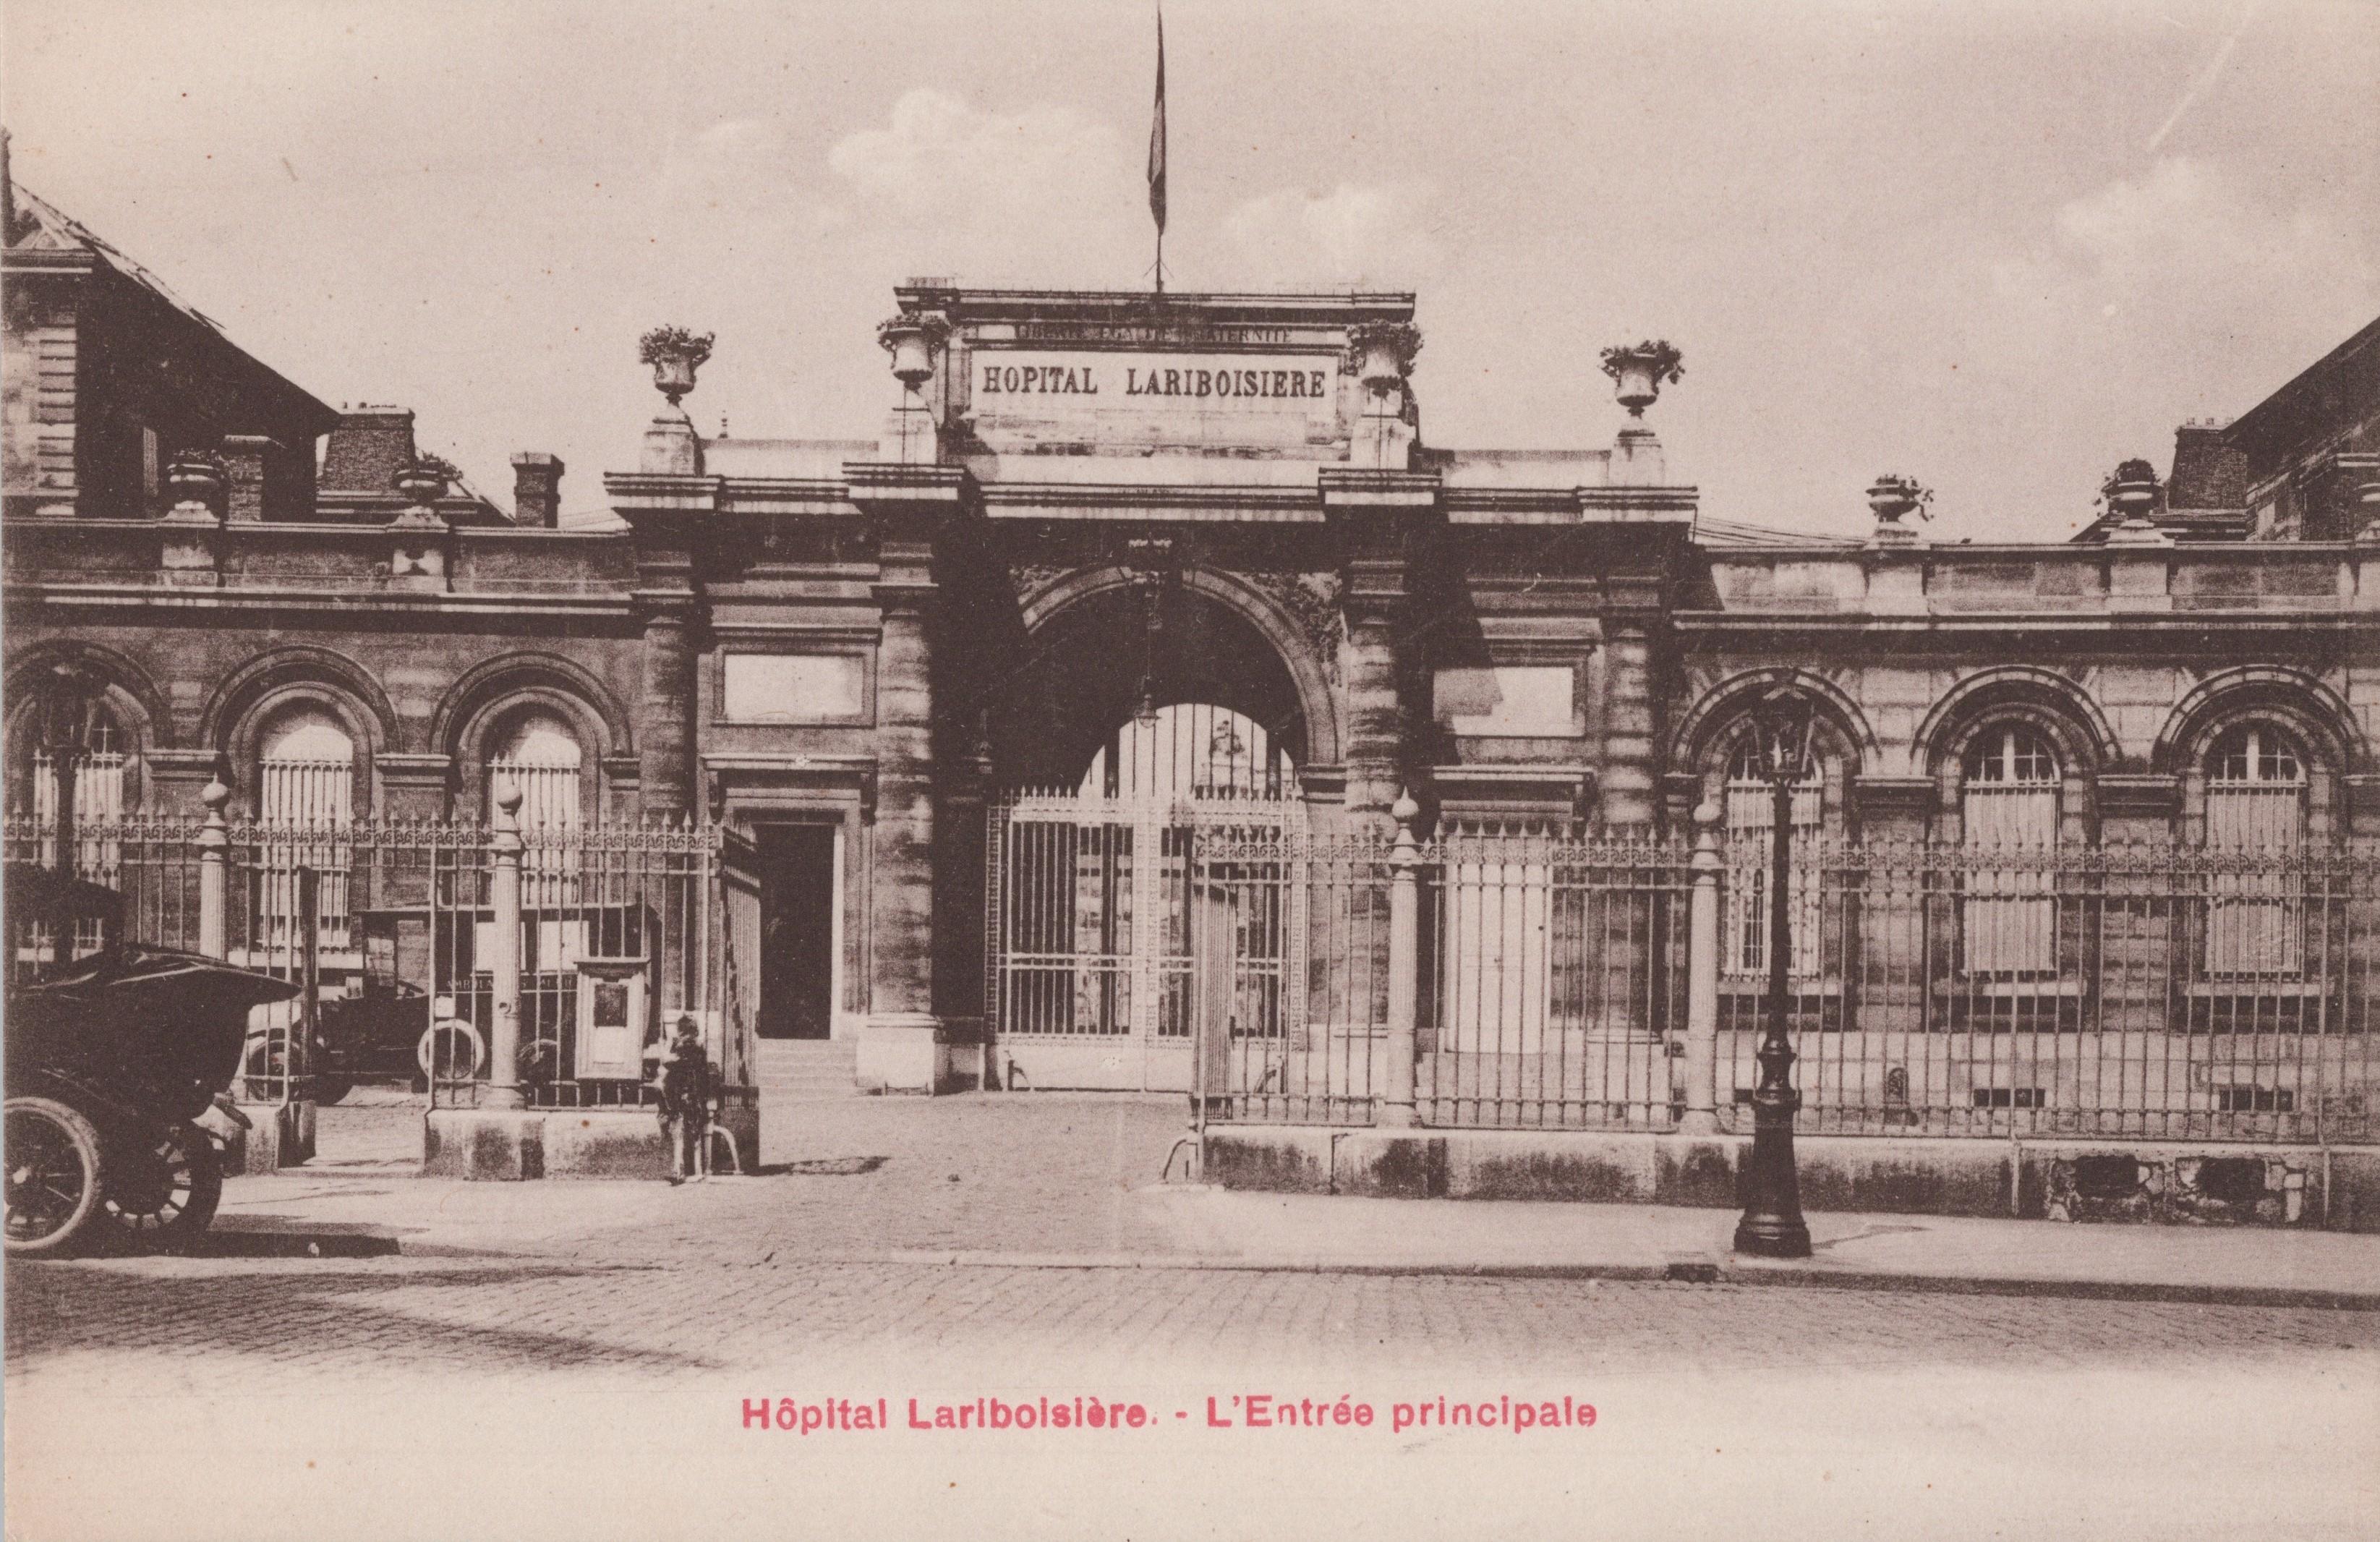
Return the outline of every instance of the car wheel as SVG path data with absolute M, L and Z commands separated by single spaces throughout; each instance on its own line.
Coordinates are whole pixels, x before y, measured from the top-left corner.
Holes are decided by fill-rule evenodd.
M 321 1075 L 313 1080 L 314 1101 L 320 1106 L 332 1106 L 340 1102 L 352 1092 L 355 1084 L 351 1079 L 334 1075 Z
M 285 1078 L 286 1060 L 285 1046 L 279 1038 L 261 1037 L 249 1041 L 243 1063 L 242 1100 L 253 1103 L 275 1103 L 281 1100 Z
M 191 1123 L 169 1126 L 138 1161 L 120 1163 L 116 1180 L 103 1204 L 121 1240 L 138 1240 L 162 1251 L 184 1247 L 208 1229 L 222 1199 L 223 1174 L 216 1148 L 204 1132 Z
M 9 1255 L 53 1256 L 72 1248 L 101 1207 L 103 1173 L 100 1134 L 88 1117 L 67 1104 L 43 1097 L 7 1099 L 5 1107 L 5 1241 Z

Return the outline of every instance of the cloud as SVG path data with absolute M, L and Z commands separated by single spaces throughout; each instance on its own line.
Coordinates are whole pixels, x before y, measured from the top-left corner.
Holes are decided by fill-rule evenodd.
M 2361 237 L 2326 206 L 2274 207 L 2220 164 L 2178 156 L 2161 158 L 2138 177 L 2119 179 L 2061 206 L 2041 249 L 1995 266 L 1993 283 L 2004 303 L 2033 313 L 2033 321 L 2068 339 L 2100 331 L 2184 358 L 2222 358 L 2226 338 L 2260 338 L 2294 356 L 2312 346 L 2317 353 L 2370 314 L 2380 295 L 2380 279 Z
M 1424 218 L 1432 192 L 1425 184 L 1341 185 L 1326 195 L 1315 196 L 1297 189 L 1278 190 L 1243 202 L 1226 217 L 1225 231 L 1257 282 L 1281 283 L 1320 279 L 1338 282 L 1413 285 L 1435 272 L 1441 251 Z
M 1087 278 L 1112 283 L 1135 282 L 1148 227 L 1140 160 L 1112 127 L 1067 107 L 1036 104 L 1010 113 L 987 112 L 941 91 L 918 87 L 895 103 L 888 126 L 850 135 L 831 149 L 827 163 L 858 203 L 854 216 L 893 237 L 895 245 L 941 271 L 980 279 L 990 271 L 1036 274 L 1042 283 Z

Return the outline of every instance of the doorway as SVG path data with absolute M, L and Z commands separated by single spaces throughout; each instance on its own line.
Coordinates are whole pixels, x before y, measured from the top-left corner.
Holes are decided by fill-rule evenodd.
M 832 1038 L 837 977 L 839 828 L 824 824 L 786 824 L 763 827 L 759 832 L 761 954 L 758 1034 L 768 1038 L 822 1039 Z

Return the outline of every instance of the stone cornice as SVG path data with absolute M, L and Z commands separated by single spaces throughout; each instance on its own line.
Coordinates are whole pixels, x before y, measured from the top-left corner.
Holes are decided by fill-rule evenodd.
M 0 589 L 0 603 L 29 610 L 108 610 L 125 608 L 231 611 L 251 610 L 292 613 L 334 613 L 346 617 L 382 614 L 394 618 L 442 614 L 479 617 L 513 615 L 542 619 L 609 619 L 627 617 L 631 605 L 625 591 L 563 593 L 440 591 L 410 592 L 360 587 L 350 589 L 251 588 L 189 589 L 152 584 L 89 584 L 12 581 Z
M 937 504 L 955 507 L 964 500 L 974 480 L 964 467 L 941 465 L 854 461 L 844 467 L 849 499 L 863 507 L 879 504 Z
M 454 757 L 448 754 L 382 751 L 373 757 L 373 767 L 384 783 L 391 785 L 443 789 L 450 781 L 455 764 Z
M 999 519 L 1043 518 L 1078 520 L 1117 517 L 1188 522 L 1317 523 L 1324 518 L 1314 490 L 1302 487 L 1003 482 L 984 484 L 980 493 L 988 518 Z
M 1325 467 L 1318 472 L 1318 480 L 1324 510 L 1330 512 L 1374 510 L 1426 510 L 1437 507 L 1442 490 L 1442 479 L 1436 472 L 1403 472 Z
M 2168 819 L 2180 809 L 2180 778 L 2171 774 L 2101 772 L 2093 784 L 2101 816 Z
M 1622 486 L 1580 487 L 1573 492 L 1582 517 L 1608 522 L 1640 522 L 1690 525 L 1699 506 L 1699 488 L 1694 486 Z
M 1870 773 L 1854 776 L 1851 789 L 1858 811 L 1863 818 L 1894 815 L 1923 818 L 1934 813 L 1939 791 L 1934 779 L 1920 775 L 1889 775 Z

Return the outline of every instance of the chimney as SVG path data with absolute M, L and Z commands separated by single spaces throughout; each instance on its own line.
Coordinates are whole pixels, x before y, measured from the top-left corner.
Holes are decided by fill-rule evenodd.
M 2167 506 L 2179 510 L 2235 510 L 2246 507 L 2248 474 L 2246 455 L 2228 442 L 2227 423 L 2210 419 L 2192 419 L 2178 427 Z
M 225 436 L 221 444 L 227 473 L 226 520 L 235 523 L 260 522 L 265 517 L 268 460 L 279 447 L 267 436 L 237 434 Z
M 559 509 L 559 482 L 566 466 L 558 456 L 543 452 L 521 452 L 511 456 L 516 474 L 514 522 L 522 528 L 557 528 Z
M 395 474 L 412 463 L 416 452 L 413 412 L 403 407 L 363 406 L 346 412 L 327 438 L 318 480 L 322 492 L 385 497 L 393 505 L 398 502 L 393 487 Z

